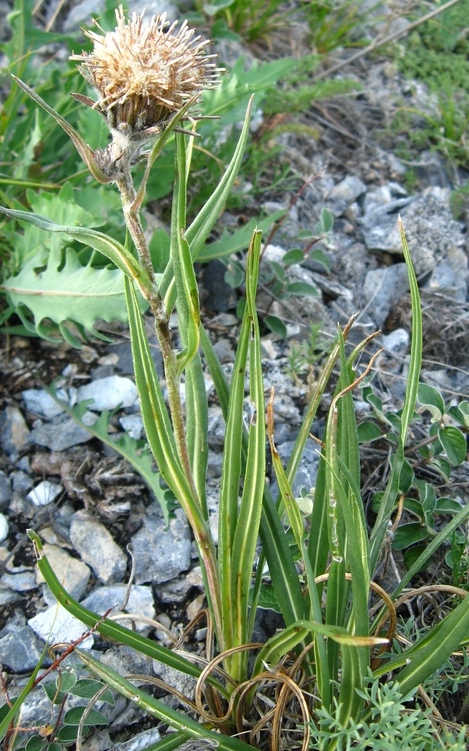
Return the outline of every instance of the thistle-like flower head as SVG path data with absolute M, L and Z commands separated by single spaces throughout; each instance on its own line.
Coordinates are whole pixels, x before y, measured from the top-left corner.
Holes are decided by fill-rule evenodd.
M 116 11 L 117 26 L 114 31 L 107 33 L 95 22 L 103 35 L 90 31 L 84 33 L 93 41 L 94 47 L 91 53 L 83 52 L 70 58 L 80 63 L 80 72 L 96 91 L 99 97 L 92 106 L 104 115 L 111 129 L 127 131 L 129 135 L 162 125 L 187 102 L 205 90 L 218 85 L 220 71 L 213 61 L 214 55 L 205 54 L 209 41 L 200 41 L 200 36 L 194 36 L 195 31 L 188 28 L 186 20 L 179 26 L 177 21 L 169 25 L 165 14 L 153 16 L 147 24 L 144 20 L 144 12 L 140 16 L 133 12 L 128 20 L 121 5 Z

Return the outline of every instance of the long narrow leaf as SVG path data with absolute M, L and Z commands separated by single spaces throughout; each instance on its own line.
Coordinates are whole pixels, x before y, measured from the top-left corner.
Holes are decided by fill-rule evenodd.
M 264 394 L 260 344 L 260 333 L 256 307 L 256 297 L 261 245 L 261 232 L 254 232 L 247 260 L 246 287 L 247 302 L 245 314 L 249 327 L 249 362 L 250 396 L 252 415 L 248 432 L 248 441 L 243 488 L 232 549 L 232 585 L 235 598 L 235 609 L 234 618 L 237 644 L 244 644 L 251 637 L 247 633 L 249 599 L 249 593 L 262 509 L 262 499 L 265 480 L 265 444 L 266 440 Z
M 274 442 L 273 407 L 273 393 L 268 408 L 268 435 L 270 443 L 273 464 L 278 484 L 282 502 L 281 506 L 285 508 L 294 537 L 301 554 L 301 559 L 305 568 L 306 586 L 309 596 L 310 609 L 309 616 L 320 624 L 322 620 L 322 611 L 318 593 L 318 589 L 306 546 L 303 520 L 286 474 L 284 470 Z M 316 670 L 318 689 L 321 700 L 325 706 L 330 706 L 331 697 L 328 661 L 325 642 L 321 635 L 315 634 L 315 646 Z M 298 640 L 294 646 L 300 642 Z
M 233 737 L 220 734 L 210 730 L 192 718 L 188 712 L 177 711 L 162 701 L 155 698 L 133 684 L 110 667 L 84 651 L 77 649 L 76 652 L 82 661 L 101 679 L 106 682 L 109 686 L 134 703 L 146 713 L 156 717 L 170 726 L 196 740 L 206 741 L 224 751 L 252 751 L 252 747 Z
M 196 677 L 200 676 L 200 669 L 192 663 L 163 646 L 124 627 L 108 619 L 102 620 L 101 616 L 89 610 L 74 600 L 61 584 L 57 578 L 43 550 L 41 541 L 37 533 L 32 530 L 28 530 L 28 535 L 34 544 L 37 557 L 38 567 L 46 582 L 59 603 L 69 612 L 88 627 L 94 628 L 105 637 L 126 645 L 152 658 L 186 674 Z
M 412 334 L 409 367 L 406 384 L 406 394 L 401 419 L 401 426 L 398 443 L 387 485 L 381 501 L 380 509 L 370 537 L 370 569 L 372 573 L 376 566 L 388 526 L 389 521 L 398 492 L 400 475 L 404 460 L 404 450 L 408 427 L 415 408 L 422 358 L 422 315 L 418 285 L 402 222 L 399 217 L 399 225 L 404 257 L 406 263 L 410 289 L 412 313 Z
M 126 280 L 125 289 L 127 304 L 136 383 L 141 403 L 142 417 L 150 447 L 163 477 L 181 503 L 190 494 L 190 490 L 181 467 L 177 453 L 174 435 L 161 388 L 157 377 L 146 337 L 135 291 L 132 283 Z
M 469 632 L 469 595 L 467 595 L 461 603 L 437 626 L 433 628 L 427 636 L 403 655 L 409 664 L 395 677 L 404 695 L 411 691 L 437 671 L 460 645 Z M 387 670 L 393 670 L 393 661 L 387 664 Z
M 268 488 L 264 486 L 263 501 L 263 509 L 259 532 L 262 543 L 263 554 L 270 563 L 270 574 L 276 598 L 286 624 L 290 624 L 306 616 L 304 599 L 294 560 L 287 537 L 274 502 Z M 213 379 L 218 399 L 225 418 L 227 420 L 230 388 L 217 356 L 206 333 L 202 327 L 201 332 L 201 342 L 206 361 Z
M 271 637 L 262 648 L 257 656 L 254 671 L 260 671 L 262 663 L 266 663 L 274 667 L 286 653 L 292 650 L 308 636 L 315 633 L 333 640 L 339 644 L 355 650 L 361 648 L 365 645 L 370 646 L 387 643 L 387 639 L 379 637 L 357 636 L 350 633 L 344 627 L 328 625 L 310 620 L 302 620 L 295 623 Z
M 208 456 L 207 434 L 208 430 L 208 408 L 202 364 L 198 353 L 200 338 L 200 317 L 198 288 L 189 246 L 185 237 L 186 213 L 186 188 L 189 159 L 186 136 L 178 132 L 176 136 L 176 149 L 175 166 L 176 180 L 173 197 L 170 256 L 177 292 L 177 301 L 178 323 L 183 350 L 178 357 L 178 368 L 180 372 L 185 371 L 186 443 L 194 482 L 205 519 L 209 519 L 206 506 L 206 472 Z
M 223 628 L 227 645 L 235 646 L 233 604 L 234 600 L 232 570 L 232 549 L 237 519 L 241 477 L 243 462 L 243 418 L 244 386 L 249 344 L 249 323 L 246 315 L 242 322 L 233 370 L 233 375 L 227 408 L 222 471 L 220 490 L 218 535 L 218 550 L 221 596 L 224 624 Z
M 241 133 L 233 156 L 219 184 L 186 232 L 186 239 L 189 244 L 193 260 L 197 259 L 207 239 L 224 207 L 241 165 L 249 134 L 249 128 L 252 106 L 252 98 L 250 99 Z M 169 266 L 164 273 L 160 286 L 160 294 L 164 297 L 167 311 L 172 311 L 176 298 L 176 294 L 173 282 L 173 271 Z
M 160 385 L 156 374 L 144 328 L 133 283 L 125 277 L 125 288 L 136 382 L 141 404 L 142 417 L 150 447 L 163 477 L 182 506 L 194 534 L 198 546 L 207 595 L 211 605 L 214 618 L 214 625 L 219 641 L 222 637 L 220 594 L 215 547 L 204 511 L 181 464 L 177 451 L 176 442 Z
M 88 167 L 95 178 L 104 185 L 112 181 L 99 167 L 95 159 L 94 152 L 86 143 L 80 133 L 73 128 L 70 124 L 41 98 L 37 93 L 14 75 L 12 77 L 21 88 L 40 106 L 49 114 L 53 117 L 56 121 L 64 130 L 71 139 L 81 157 Z
M 200 317 L 198 288 L 194 270 L 190 247 L 185 235 L 186 227 L 186 189 L 187 169 L 186 136 L 178 132 L 176 136 L 176 148 L 175 163 L 176 179 L 173 197 L 170 253 L 172 274 L 173 272 L 177 294 L 177 304 L 179 327 L 184 349 L 178 357 L 178 366 L 180 373 L 196 354 L 199 347 L 199 338 Z

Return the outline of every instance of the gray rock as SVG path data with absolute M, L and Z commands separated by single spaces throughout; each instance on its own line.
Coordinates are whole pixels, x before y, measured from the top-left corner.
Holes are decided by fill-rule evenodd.
M 155 675 L 180 692 L 185 696 L 193 700 L 196 683 L 196 679 L 160 662 L 153 660 L 153 668 Z
M 394 254 L 402 255 L 402 246 L 396 213 L 400 207 L 407 240 L 417 275 L 429 272 L 455 248 L 463 246 L 465 242 L 462 223 L 453 220 L 449 204 L 449 190 L 434 187 L 429 189 L 414 199 L 401 199 L 368 214 L 363 220 L 365 244 L 371 252 L 383 251 Z
M 68 16 L 64 25 L 64 32 L 76 31 L 83 25 L 88 26 L 92 25 L 92 19 L 98 17 L 104 12 L 106 4 L 104 0 L 83 0 L 79 4 L 74 6 Z M 146 17 L 150 17 L 154 14 L 161 14 L 166 11 L 169 20 L 176 20 L 177 16 L 177 12 L 173 4 L 165 0 L 146 0 L 143 2 L 140 0 L 136 0 L 132 5 L 132 11 L 139 13 L 146 9 Z
M 137 440 L 141 440 L 144 430 L 143 421 L 141 416 L 137 414 L 133 415 L 126 415 L 120 418 L 119 422 L 123 429 L 127 432 L 129 436 Z
M 393 199 L 398 199 L 407 197 L 407 192 L 403 186 L 396 182 L 390 181 L 391 182 L 374 189 L 368 190 L 364 200 L 363 209 L 365 215 L 380 207 L 390 204 Z
M 343 201 L 347 206 L 353 203 L 361 196 L 366 193 L 366 186 L 357 176 L 348 176 L 333 187 L 329 192 L 328 199 L 334 201 Z
M 113 617 L 122 612 L 122 607 L 125 603 L 125 612 L 154 620 L 155 616 L 154 597 L 150 586 L 131 585 L 127 600 L 128 589 L 126 585 L 114 585 L 99 588 L 88 595 L 81 604 L 98 614 L 103 614 L 110 607 L 115 607 L 109 617 Z M 133 628 L 133 623 L 137 632 L 148 632 L 149 628 L 148 624 L 141 620 L 119 619 L 118 623 L 128 628 Z
M 0 606 L 10 605 L 22 599 L 22 595 L 14 591 L 9 588 L 3 588 L 0 582 Z M 1 655 L 0 657 L 0 664 L 1 662 Z
M 223 454 L 209 450 L 208 456 L 207 471 L 209 478 L 220 478 L 222 473 L 223 459 Z
M 132 549 L 135 561 L 135 580 L 137 584 L 153 583 L 160 584 L 175 578 L 181 573 L 189 569 L 191 561 L 191 539 L 189 525 L 181 509 L 177 509 L 174 517 L 170 519 L 168 527 L 166 527 L 163 518 L 151 517 L 144 518 L 142 528 L 132 537 Z
M 63 486 L 47 481 L 43 481 L 36 486 L 27 496 L 27 499 L 37 506 L 44 506 L 49 504 L 63 492 Z
M 135 735 L 130 739 L 128 741 L 115 743 L 113 745 L 114 751 L 143 751 L 150 746 L 160 740 L 160 734 L 157 728 L 150 728 Z
M 460 302 L 465 302 L 467 295 L 468 285 L 463 273 L 461 273 L 462 269 L 458 273 L 447 261 L 443 261 L 438 264 L 434 268 L 428 284 L 426 288 L 433 291 L 442 293 Z
M 193 585 L 188 579 L 188 576 L 182 576 L 160 585 L 155 585 L 155 591 L 159 602 L 166 604 L 181 603 L 185 601 L 189 592 Z
M 0 542 L 2 542 L 7 538 L 9 531 L 9 527 L 7 519 L 4 514 L 0 513 Z
M 96 380 L 86 385 L 79 387 L 77 396 L 78 402 L 89 400 L 94 400 L 89 406 L 89 410 L 96 411 L 111 410 L 121 407 L 130 407 L 135 403 L 138 397 L 137 388 L 131 379 L 115 375 Z
M 104 585 L 123 580 L 127 566 L 127 559 L 125 555 L 115 542 L 107 529 L 99 522 L 91 518 L 82 510 L 73 515 L 70 528 L 70 539 L 75 549 L 79 554 L 83 561 L 91 567 L 98 578 Z
M 366 311 L 372 318 L 378 327 L 381 328 L 393 307 L 409 289 L 407 270 L 405 264 L 403 263 L 383 268 L 369 271 L 366 276 L 363 288 L 363 295 L 366 305 Z
M 23 400 L 27 410 L 48 419 L 52 419 L 64 411 L 44 389 L 29 389 L 22 392 Z M 64 389 L 58 389 L 56 393 L 58 398 L 68 404 L 70 401 L 69 396 Z
M 50 643 L 61 642 L 68 642 L 77 640 L 87 631 L 86 626 L 62 607 L 61 605 L 56 604 L 39 613 L 28 621 L 30 628 L 42 639 Z M 88 649 L 92 648 L 94 641 L 93 635 L 89 635 L 80 643 L 80 648 L 84 649 Z
M 24 495 L 29 491 L 33 484 L 32 478 L 24 471 L 18 471 L 12 473 L 12 483 L 13 491 L 18 494 Z
M 3 471 L 0 471 L 0 510 L 3 510 L 7 508 L 11 499 L 12 493 L 11 483 L 9 479 Z
M 306 445 L 295 476 L 292 486 L 292 491 L 295 496 L 299 496 L 303 488 L 308 493 L 315 487 L 318 467 L 319 463 L 319 449 L 309 441 Z M 288 441 L 277 447 L 284 466 L 286 466 L 294 446 L 294 441 Z M 276 484 L 271 488 L 274 495 L 278 492 Z
M 398 226 L 398 213 L 404 209 L 414 198 L 401 198 L 369 211 L 361 221 L 363 227 L 364 241 L 368 250 L 372 252 L 386 252 L 402 255 L 402 244 Z
M 404 329 L 401 328 L 393 330 L 390 334 L 381 336 L 379 341 L 389 354 L 392 354 L 402 356 L 408 353 L 410 338 L 410 334 Z
M 116 645 L 107 650 L 102 656 L 102 662 L 117 671 L 122 675 L 133 673 L 133 674 L 152 675 L 153 671 L 153 660 L 145 654 L 141 653 L 136 650 L 124 645 Z
M 76 600 L 80 600 L 86 589 L 90 576 L 91 572 L 88 566 L 80 560 L 74 558 L 65 550 L 60 546 L 46 543 L 43 547 L 44 552 L 57 577 L 67 592 Z M 48 605 L 52 605 L 57 601 L 47 585 L 38 567 L 36 565 L 36 580 L 38 584 L 43 584 L 44 597 Z
M 225 432 L 225 423 L 221 408 L 217 405 L 209 406 L 208 425 L 208 441 L 209 447 L 216 451 L 220 451 L 224 444 Z
M 7 406 L 0 418 L 0 442 L 12 462 L 16 461 L 21 453 L 25 451 L 30 445 L 30 432 L 26 424 L 24 417 L 17 407 Z
M 225 339 L 221 339 L 215 343 L 213 348 L 218 357 L 221 362 L 234 362 L 235 354 L 233 349 L 229 341 Z
M 47 447 L 52 451 L 63 451 L 71 447 L 88 442 L 93 437 L 87 430 L 83 428 L 73 419 L 66 416 L 54 419 L 52 422 L 35 427 L 31 432 L 31 440 L 38 445 Z M 81 420 L 88 425 L 92 425 L 96 421 L 97 416 L 87 411 Z
M 24 592 L 36 589 L 38 586 L 34 572 L 25 567 L 19 566 L 21 567 L 9 567 L 8 572 L 3 574 L 0 579 L 0 584 L 5 587 L 17 592 Z
M 43 645 L 26 623 L 24 616 L 19 613 L 15 615 L 0 632 L 0 663 L 9 668 L 16 673 L 22 673 L 32 671 L 36 666 L 42 654 Z M 50 659 L 46 657 L 43 664 L 47 665 L 51 663 Z

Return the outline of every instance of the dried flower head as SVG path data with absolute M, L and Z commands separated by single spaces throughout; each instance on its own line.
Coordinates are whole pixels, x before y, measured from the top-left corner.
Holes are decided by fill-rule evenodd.
M 169 25 L 165 14 L 153 16 L 148 23 L 144 23 L 144 13 L 138 15 L 134 12 L 128 20 L 121 5 L 116 11 L 117 26 L 115 30 L 107 33 L 95 22 L 103 36 L 91 31 L 84 32 L 94 42 L 93 52 L 73 55 L 70 59 L 80 62 L 80 72 L 98 93 L 99 98 L 92 106 L 105 116 L 111 128 L 135 133 L 162 125 L 188 101 L 205 89 L 213 88 L 218 84 L 220 71 L 213 61 L 214 55 L 207 55 L 205 49 L 209 41 L 200 41 L 200 36 L 194 36 L 195 31 L 188 28 L 186 20 L 178 27 L 177 21 Z

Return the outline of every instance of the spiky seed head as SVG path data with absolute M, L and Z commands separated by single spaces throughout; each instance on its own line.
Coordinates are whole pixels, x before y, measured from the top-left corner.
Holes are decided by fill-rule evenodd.
M 193 29 L 188 28 L 187 21 L 169 24 L 165 14 L 153 16 L 148 23 L 144 21 L 144 12 L 139 15 L 133 12 L 128 20 L 121 5 L 116 11 L 117 26 L 114 31 L 107 33 L 95 22 L 102 35 L 91 31 L 85 31 L 85 35 L 93 41 L 93 52 L 84 52 L 69 58 L 80 63 L 80 72 L 96 91 L 99 97 L 93 106 L 104 115 L 112 129 L 127 130 L 134 133 L 163 124 L 188 101 L 205 90 L 218 86 L 220 70 L 213 61 L 216 55 L 205 54 L 208 41 L 201 41 Z

